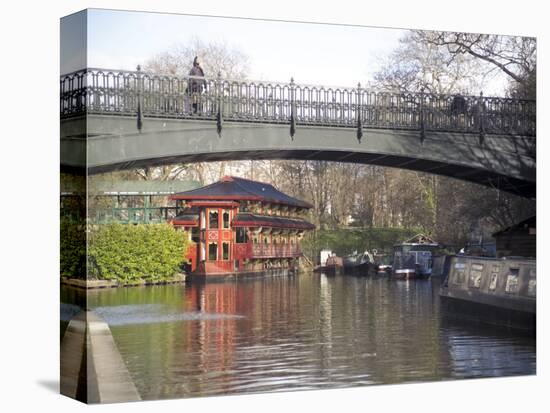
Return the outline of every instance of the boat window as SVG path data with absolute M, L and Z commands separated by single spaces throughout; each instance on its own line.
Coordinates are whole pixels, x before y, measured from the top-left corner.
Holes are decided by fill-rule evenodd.
M 494 291 L 496 289 L 499 271 L 500 271 L 500 266 L 496 265 L 493 265 L 492 267 L 489 288 L 490 291 Z
M 528 289 L 527 294 L 532 297 L 536 296 L 536 279 L 532 278 L 531 278 L 528 283 Z
M 200 227 L 201 229 L 205 229 L 206 227 L 206 221 L 205 214 L 205 210 L 201 210 L 200 215 Z
M 200 242 L 200 231 L 198 227 L 192 227 L 191 232 L 191 238 L 192 242 L 196 243 Z
M 222 242 L 222 260 L 226 260 L 225 261 L 229 260 L 229 254 L 230 256 L 229 247 L 229 242 Z
M 483 272 L 483 268 L 484 268 L 483 264 L 482 264 L 475 263 L 471 265 L 470 270 L 469 286 L 475 288 L 480 288 L 481 280 Z
M 211 261 L 216 261 L 217 259 L 218 244 L 216 243 L 209 243 L 208 246 L 208 260 Z
M 510 268 L 506 281 L 505 292 L 510 294 L 517 293 L 519 288 L 519 269 L 517 268 Z
M 456 278 L 456 283 L 460 284 L 464 283 L 465 279 L 465 270 L 463 269 L 459 269 L 458 271 L 457 269 L 455 280 Z
M 532 267 L 529 271 L 529 280 L 528 284 L 527 295 L 532 297 L 536 296 L 536 269 Z
M 237 228 L 236 231 L 236 243 L 247 243 L 248 241 L 248 239 L 246 231 L 244 228 Z
M 210 210 L 209 213 L 209 228 L 212 229 L 217 229 L 219 228 L 218 215 L 219 215 L 217 210 Z
M 454 272 L 453 283 L 456 284 L 460 284 L 464 283 L 465 279 L 465 264 L 463 263 L 455 263 L 454 268 Z
M 223 225 L 223 229 L 229 229 L 230 227 L 230 215 L 229 211 L 224 210 L 222 216 Z

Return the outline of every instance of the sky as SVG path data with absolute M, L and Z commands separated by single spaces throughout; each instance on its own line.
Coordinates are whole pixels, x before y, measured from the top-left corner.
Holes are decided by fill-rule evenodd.
M 136 66 L 143 63 L 158 53 L 169 50 L 179 43 L 185 43 L 196 36 L 205 42 L 221 42 L 249 56 L 250 79 L 263 80 L 290 81 L 293 76 L 296 82 L 303 83 L 345 86 L 355 87 L 358 82 L 364 83 L 379 68 L 380 56 L 384 56 L 398 46 L 398 39 L 404 34 L 404 30 L 350 26 L 243 19 L 134 12 L 118 12 L 106 10 L 91 10 L 88 19 L 88 66 L 135 70 Z
M 260 20 L 107 10 L 88 9 L 87 67 L 134 70 L 156 55 L 197 38 L 206 43 L 213 42 L 226 44 L 228 48 L 237 49 L 249 57 L 249 79 L 288 82 L 292 77 L 299 84 L 320 84 L 326 86 L 356 87 L 359 81 L 364 85 L 371 81 L 374 73 L 380 69 L 385 59 L 399 44 L 399 39 L 408 32 L 402 29 Z M 490 82 L 485 91 L 494 94 L 502 94 L 504 83 L 501 78 Z M 61 73 L 80 69 L 78 60 L 62 62 Z M 76 33 L 70 38 L 78 39 L 82 33 Z M 73 41 L 70 47 L 75 48 L 79 41 Z M 75 56 L 74 52 L 67 52 L 66 56 Z M 69 24 L 64 32 L 71 32 Z

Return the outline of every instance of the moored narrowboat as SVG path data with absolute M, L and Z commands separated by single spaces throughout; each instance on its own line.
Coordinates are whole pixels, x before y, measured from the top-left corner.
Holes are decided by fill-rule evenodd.
M 440 296 L 445 315 L 478 322 L 486 323 L 530 331 L 534 331 L 536 327 L 536 260 L 520 257 L 492 258 L 484 257 L 452 256 L 449 272 L 440 289 Z
M 440 248 L 440 245 L 428 237 L 422 234 L 418 234 L 410 239 L 394 246 L 394 252 L 392 268 L 392 274 L 394 278 L 402 279 L 425 278 L 430 277 L 432 270 L 432 253 Z
M 340 275 L 342 274 L 344 270 L 343 261 L 342 257 L 336 256 L 337 255 L 333 255 L 329 257 L 328 257 L 326 262 L 326 266 L 322 267 L 321 272 L 326 274 L 327 275 Z
M 320 265 L 316 266 L 313 271 L 317 273 L 323 273 L 327 275 L 340 275 L 343 271 L 343 258 L 338 256 L 330 250 L 325 249 L 320 251 Z
M 356 253 L 348 255 L 343 257 L 343 264 L 344 272 L 349 273 L 368 275 L 369 270 L 373 269 L 373 265 L 374 260 L 372 255 L 369 251 L 365 251 L 362 253 Z
M 374 267 L 376 275 L 383 276 L 390 275 L 392 270 L 391 257 L 391 255 L 381 254 L 382 255 L 375 256 L 375 260 Z

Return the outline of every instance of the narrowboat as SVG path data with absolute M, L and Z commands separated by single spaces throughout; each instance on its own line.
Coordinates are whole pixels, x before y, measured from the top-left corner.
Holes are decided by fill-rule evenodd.
M 373 267 L 374 260 L 372 255 L 369 251 L 365 251 L 362 253 L 356 253 L 343 257 L 343 266 L 344 272 L 348 273 L 352 273 L 368 275 L 369 270 Z
M 376 275 L 385 276 L 391 274 L 392 268 L 391 260 L 391 256 L 389 255 L 380 255 L 375 257 L 375 262 L 374 266 L 376 273 Z
M 340 275 L 342 274 L 344 270 L 343 261 L 342 257 L 339 257 L 335 255 L 333 255 L 329 257 L 328 256 L 325 267 L 322 267 L 321 272 L 326 274 L 329 275 Z
M 422 234 L 418 234 L 410 239 L 394 246 L 394 251 L 392 269 L 392 274 L 394 278 L 403 279 L 427 278 L 431 275 L 432 269 L 432 255 L 434 251 L 440 249 L 440 245 L 428 237 Z
M 528 258 L 516 257 L 495 258 L 472 256 L 452 256 L 449 271 L 442 284 L 440 291 L 440 297 L 444 315 L 452 317 L 528 331 L 536 331 L 536 260 Z
M 320 266 L 315 267 L 313 271 L 317 273 L 323 273 L 327 275 L 340 275 L 343 271 L 343 258 L 339 257 L 334 253 L 330 250 L 325 250 L 320 251 Z

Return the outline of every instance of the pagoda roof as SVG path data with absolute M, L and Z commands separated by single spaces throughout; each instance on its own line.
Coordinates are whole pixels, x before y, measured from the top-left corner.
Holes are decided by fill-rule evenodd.
M 315 229 L 315 226 L 307 221 L 302 219 L 291 218 L 276 216 L 262 215 L 247 213 L 238 213 L 231 224 L 235 227 L 261 227 L 284 228 L 289 229 L 310 230 Z
M 179 200 L 248 200 L 273 203 L 303 208 L 312 208 L 312 205 L 306 202 L 290 196 L 280 191 L 270 184 L 237 177 L 225 176 L 219 181 L 203 187 L 174 194 L 170 199 Z

